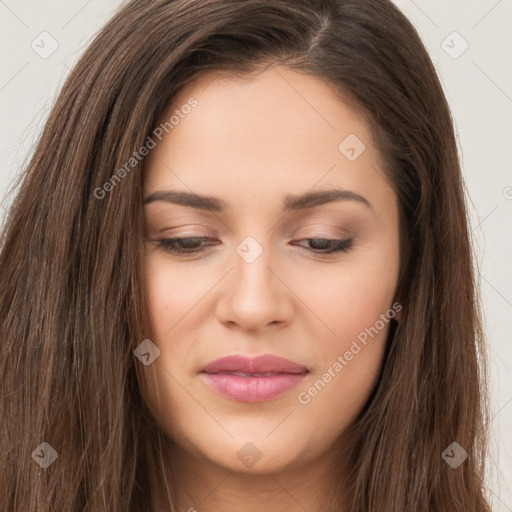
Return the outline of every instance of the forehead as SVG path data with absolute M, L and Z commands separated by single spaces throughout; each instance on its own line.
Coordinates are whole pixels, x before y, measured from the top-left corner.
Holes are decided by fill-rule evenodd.
M 349 128 L 355 131 L 360 137 L 368 140 L 370 136 L 362 111 L 349 96 L 325 81 L 319 78 L 280 66 L 275 66 L 260 72 L 254 72 L 248 76 L 228 75 L 214 71 L 200 75 L 178 92 L 162 117 L 163 122 L 186 105 L 191 98 L 197 99 L 198 104 L 186 118 L 190 118 L 185 125 L 207 140 L 209 135 L 216 138 L 218 142 L 221 135 L 228 132 L 232 137 L 242 138 L 249 134 L 257 136 L 259 143 L 265 134 L 272 140 L 289 141 L 297 142 L 305 138 L 312 138 L 318 132 L 318 138 L 330 133 L 335 139 Z M 172 130 L 175 135 L 184 130 L 175 126 Z M 208 124 L 213 120 L 217 121 L 215 127 Z M 285 132 L 280 130 L 286 126 Z
M 170 186 L 190 189 L 195 192 L 230 191 L 234 182 L 256 195 L 269 195 L 269 189 L 300 193 L 316 184 L 340 186 L 353 189 L 378 186 L 383 177 L 381 160 L 373 142 L 367 122 L 360 109 L 323 80 L 282 67 L 274 67 L 250 76 L 228 76 L 213 72 L 201 75 L 181 89 L 166 110 L 160 121 L 164 123 L 173 117 L 174 121 L 148 156 L 144 182 L 145 195 L 156 189 Z M 188 108 L 192 101 L 196 102 L 194 108 Z

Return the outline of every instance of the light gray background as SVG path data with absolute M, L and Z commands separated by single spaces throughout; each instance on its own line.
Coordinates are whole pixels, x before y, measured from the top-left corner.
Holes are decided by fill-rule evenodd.
M 469 199 L 469 207 L 475 245 L 478 257 L 489 347 L 492 394 L 492 435 L 488 485 L 494 511 L 512 511 L 512 344 L 510 339 L 512 310 L 512 245 L 511 241 L 512 181 L 511 165 L 512 159 L 512 0 L 396 0 L 397 4 L 415 25 L 428 49 L 442 80 L 455 119 Z M 121 0 L 0 0 L 0 152 L 2 159 L 0 171 L 0 219 L 13 196 L 6 195 L 12 181 L 26 162 L 63 80 L 93 36 L 121 4 Z M 59 46 L 49 57 L 43 54 L 52 50 L 52 39 L 40 33 L 47 31 Z

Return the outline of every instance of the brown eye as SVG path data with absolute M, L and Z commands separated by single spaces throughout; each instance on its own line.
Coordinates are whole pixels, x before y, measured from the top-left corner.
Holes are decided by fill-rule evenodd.
M 310 247 L 312 250 L 312 252 L 317 252 L 325 254 L 328 254 L 340 252 L 346 252 L 352 247 L 353 243 L 353 239 L 348 239 L 344 240 L 336 239 L 313 238 L 309 239 L 302 240 L 310 243 Z
M 180 255 L 195 254 L 202 252 L 207 249 L 208 245 L 202 245 L 203 242 L 207 242 L 213 239 L 207 237 L 188 237 L 184 238 L 166 238 L 157 240 L 165 251 Z M 213 246 L 217 244 L 209 244 Z

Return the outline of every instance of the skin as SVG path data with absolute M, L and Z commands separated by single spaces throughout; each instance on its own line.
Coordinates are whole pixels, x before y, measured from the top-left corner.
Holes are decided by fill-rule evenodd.
M 174 443 L 172 459 L 188 477 L 181 482 L 187 497 L 180 510 L 254 512 L 270 509 L 276 512 L 324 510 L 345 468 L 336 455 L 348 442 L 351 424 L 367 402 L 382 363 L 389 321 L 308 404 L 299 403 L 298 394 L 309 389 L 344 354 L 362 331 L 372 326 L 393 305 L 399 270 L 398 198 L 383 173 L 382 162 L 363 116 L 323 81 L 282 67 L 273 67 L 248 79 L 203 75 L 181 90 L 162 119 L 167 119 L 193 96 L 199 103 L 149 152 L 144 178 L 144 199 L 154 192 L 170 189 L 218 197 L 228 204 L 224 212 L 213 212 L 157 200 L 145 205 L 146 267 L 154 335 L 151 341 L 161 350 L 158 358 L 144 369 L 148 387 L 145 398 L 162 430 Z M 215 394 L 197 374 L 202 366 L 222 356 L 236 354 L 255 356 L 271 353 L 305 365 L 310 371 L 303 383 L 279 397 L 260 403 L 239 402 Z M 284 197 L 337 187 L 362 195 L 371 206 L 355 200 L 338 200 L 301 211 L 282 212 Z M 204 235 L 217 242 L 198 255 L 180 256 L 167 252 L 155 239 Z M 309 238 L 353 239 L 349 251 L 325 255 Z M 351 133 L 364 142 L 366 149 L 352 162 L 337 147 Z M 244 260 L 235 250 L 248 235 L 255 239 L 263 251 L 251 264 Z M 262 455 L 252 467 L 243 464 L 236 454 L 250 441 Z M 165 510 L 166 489 L 151 488 L 155 510 Z M 329 469 L 334 461 L 340 472 Z

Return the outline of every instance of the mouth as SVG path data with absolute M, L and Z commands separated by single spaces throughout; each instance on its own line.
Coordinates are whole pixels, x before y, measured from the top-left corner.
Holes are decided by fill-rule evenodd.
M 249 357 L 241 355 L 231 355 L 220 358 L 209 363 L 199 371 L 210 374 L 232 373 L 244 374 L 247 376 L 255 376 L 259 375 L 264 376 L 275 373 L 287 373 L 292 374 L 307 373 L 308 369 L 304 366 L 300 364 L 287 359 L 269 354 L 265 354 L 257 357 Z
M 223 371 L 221 372 L 203 372 L 212 375 L 232 375 L 244 377 L 267 377 L 273 375 L 277 375 L 287 373 L 292 373 L 290 372 L 278 372 L 256 373 L 249 373 L 233 371 Z M 303 373 L 301 372 L 293 372 L 294 374 L 297 373 Z
M 268 354 L 254 358 L 238 355 L 228 356 L 211 362 L 200 370 L 200 375 L 212 391 L 226 398 L 244 402 L 259 402 L 272 399 L 282 395 L 297 385 L 305 378 L 309 371 L 306 367 L 283 358 Z

